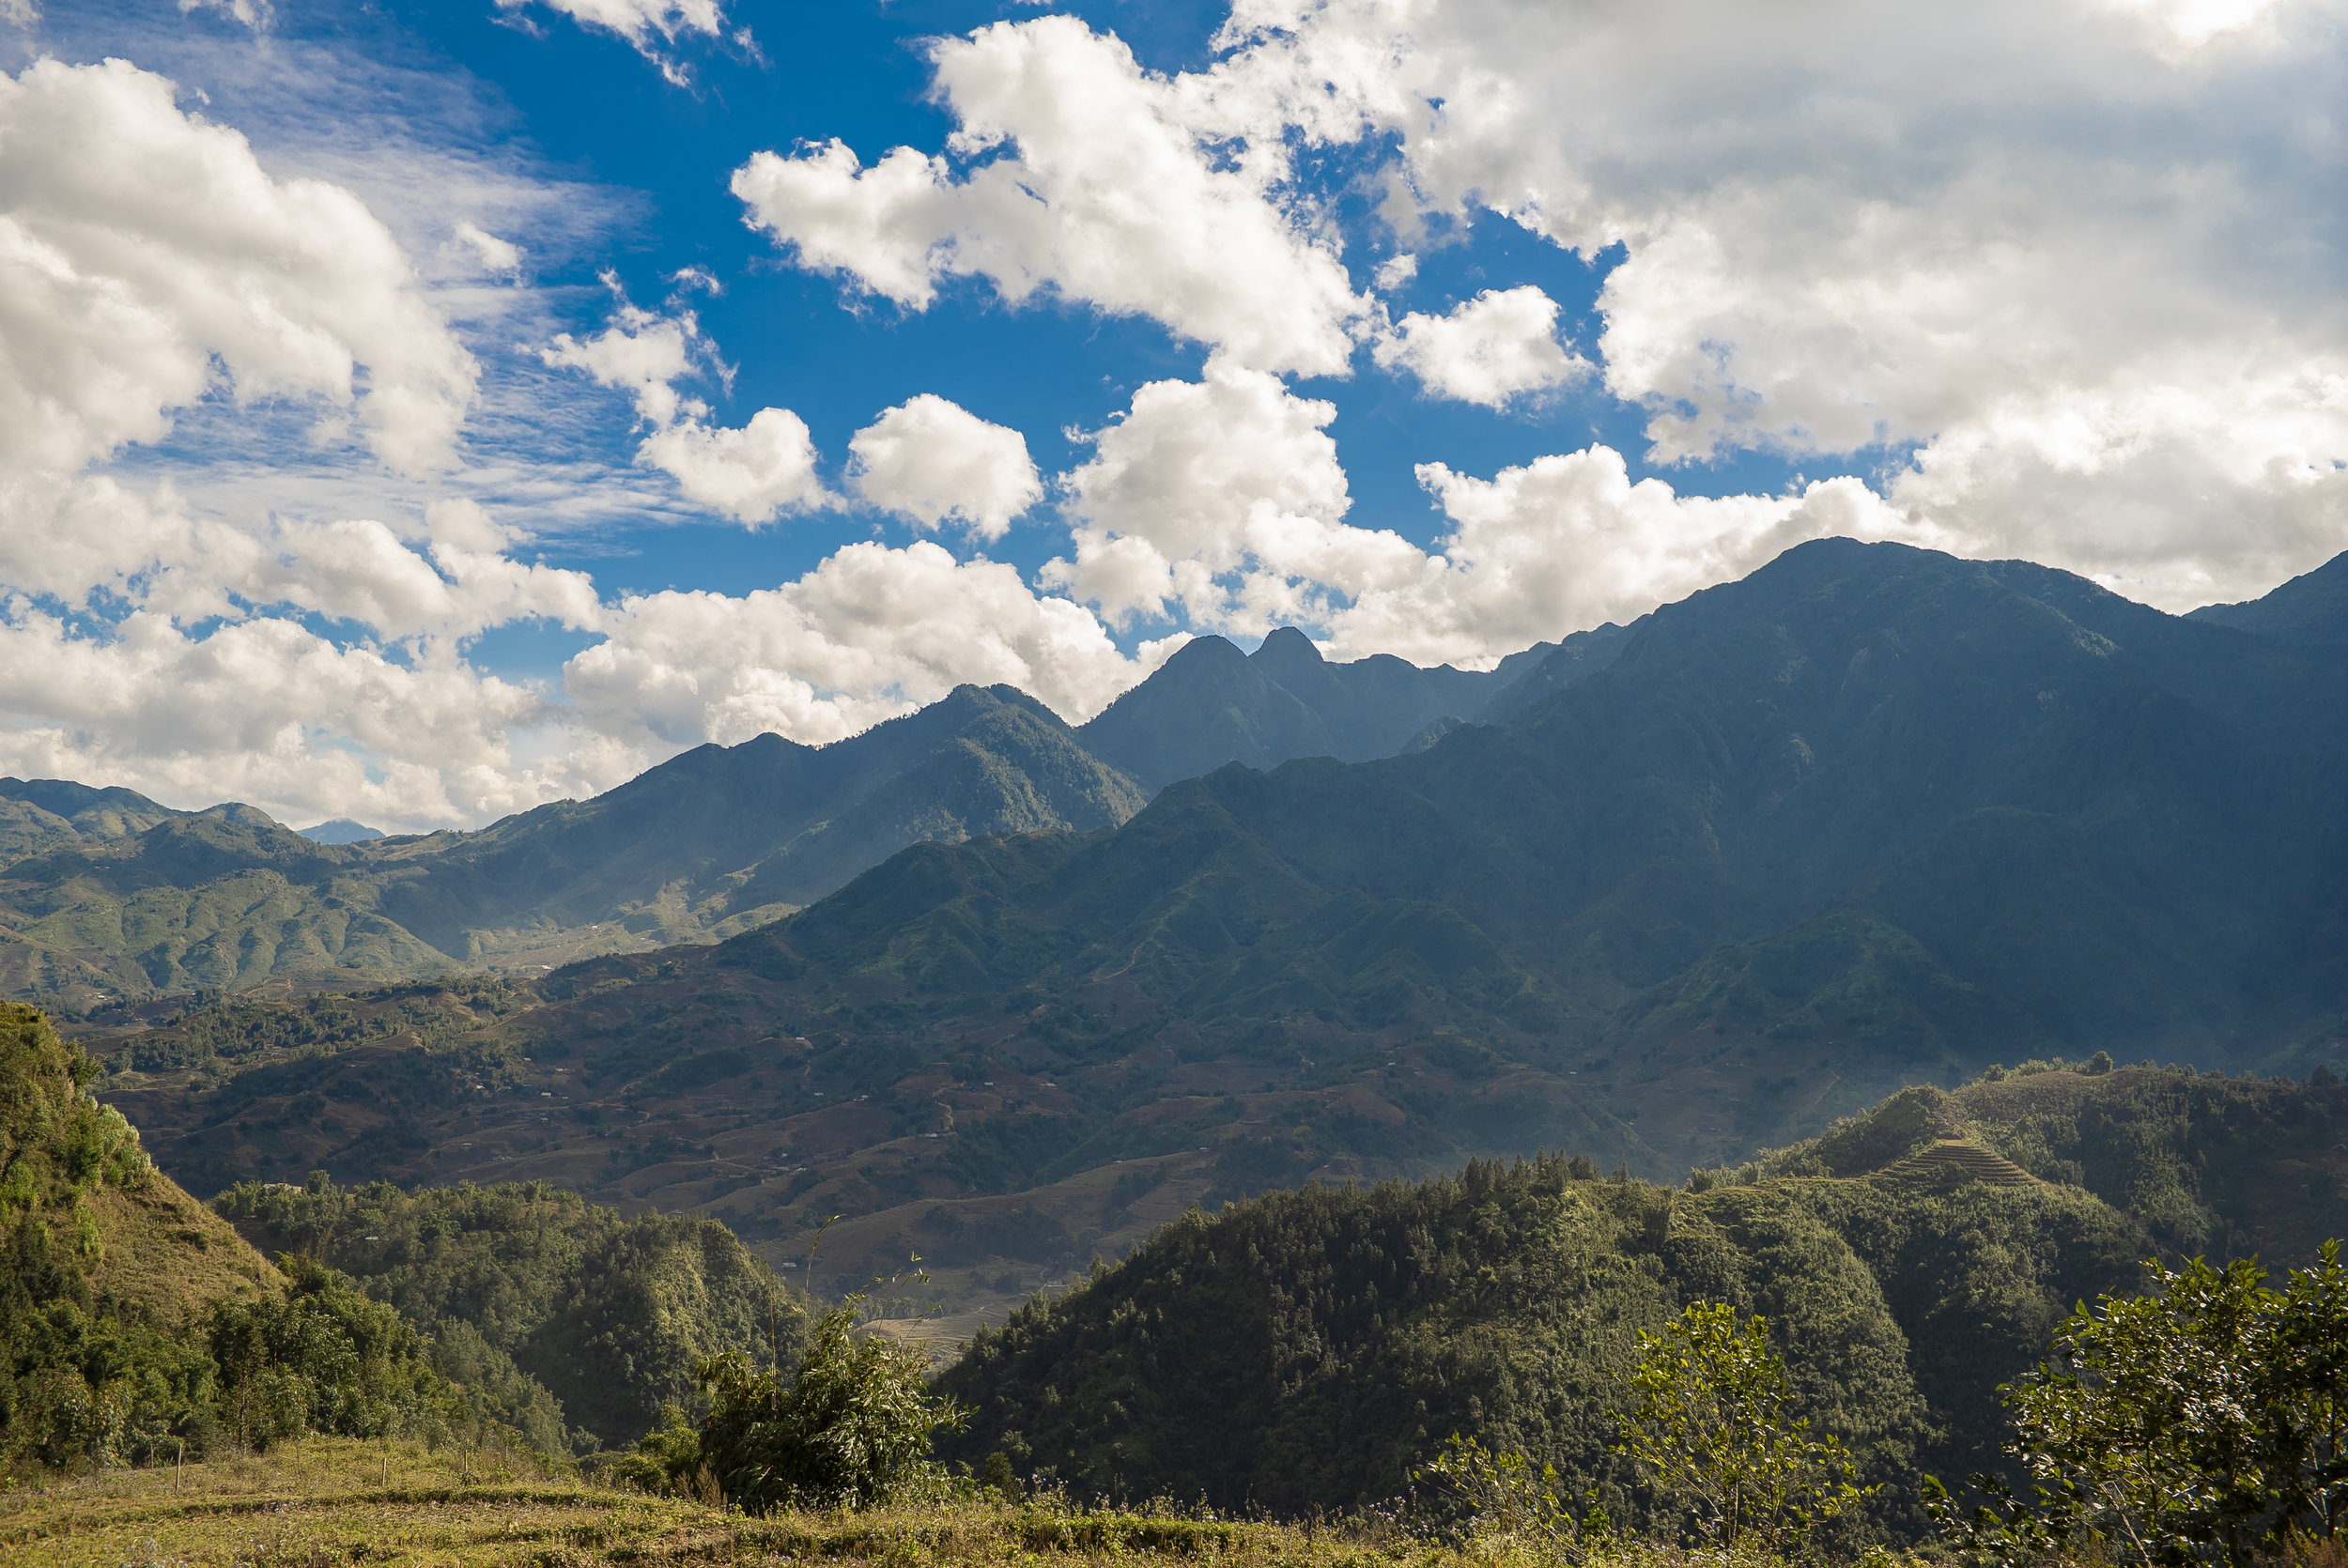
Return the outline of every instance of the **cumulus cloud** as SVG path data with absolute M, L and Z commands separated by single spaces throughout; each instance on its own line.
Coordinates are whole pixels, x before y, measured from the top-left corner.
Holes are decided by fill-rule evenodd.
M 1094 616 L 1065 599 L 1037 595 L 1008 564 L 960 561 L 935 543 L 919 541 L 901 550 L 872 542 L 848 545 L 794 583 L 744 595 L 671 592 L 626 598 L 616 608 L 609 638 L 574 657 L 564 669 L 564 684 L 589 724 L 608 735 L 643 735 L 646 746 L 671 750 L 710 740 L 732 744 L 770 730 L 811 744 L 835 740 L 942 697 L 959 683 L 1008 684 L 1037 696 L 1073 722 L 1091 715 L 1145 675 L 1180 639 L 1144 646 L 1137 659 L 1120 654 Z
M 706 402 L 679 392 L 674 382 L 703 372 L 726 380 L 731 375 L 688 311 L 669 317 L 638 308 L 621 297 L 610 326 L 585 340 L 560 333 L 541 356 L 548 365 L 583 371 L 599 384 L 628 392 L 641 418 L 654 427 L 638 448 L 637 461 L 669 473 L 688 499 L 743 523 L 757 525 L 785 511 L 821 508 L 834 500 L 815 473 L 817 458 L 808 427 L 797 414 L 788 409 L 764 408 L 740 429 L 710 424 Z
M 169 431 L 173 414 L 222 385 L 240 400 L 292 398 L 322 407 L 328 426 L 355 415 L 378 457 L 401 469 L 444 467 L 475 387 L 476 365 L 419 288 L 411 264 L 391 235 L 348 191 L 317 180 L 272 180 L 239 133 L 181 113 L 171 83 L 118 60 L 80 68 L 46 58 L 0 82 L 0 461 L 69 473 L 131 442 L 152 442 Z
M 1918 474 L 1895 486 L 1926 523 L 1983 548 L 2017 551 L 2091 573 L 2170 607 L 2271 587 L 2278 561 L 2302 569 L 2348 543 L 2327 470 L 2348 449 L 2348 417 L 2325 396 L 2348 362 L 2338 215 L 2307 192 L 2339 187 L 2348 151 L 2325 106 L 2348 97 L 2334 0 L 2009 0 L 1930 14 L 1837 5 L 1762 12 L 1676 0 L 1641 8 L 1635 24 L 1595 26 L 1578 8 L 1503 0 L 1240 0 L 1224 35 L 1227 54 L 1187 90 L 1234 127 L 1331 143 L 1390 137 L 1399 151 L 1397 213 L 1493 211 L 1587 255 L 1623 246 L 1599 301 L 1607 325 L 1595 346 L 1608 391 L 1648 410 L 1652 458 L 1666 461 L 1758 449 L 1794 455 L 1921 446 Z M 2156 428 L 2184 437 L 2183 454 L 2140 443 Z
M 365 811 L 394 822 L 472 821 L 581 779 L 569 762 L 535 770 L 511 755 L 510 732 L 546 720 L 546 698 L 469 669 L 461 645 L 488 628 L 533 617 L 592 631 L 604 611 L 586 576 L 510 559 L 511 536 L 475 505 L 442 503 L 409 536 L 374 518 L 201 513 L 169 481 L 136 483 L 104 466 L 190 416 L 270 422 L 268 404 L 318 417 L 318 438 L 331 451 L 354 423 L 372 453 L 357 464 L 433 474 L 449 465 L 478 373 L 392 234 L 350 191 L 320 180 L 272 177 L 239 134 L 181 112 L 170 82 L 119 61 L 79 68 L 46 59 L 0 83 L 0 770 L 130 784 L 183 804 L 239 795 L 291 815 Z M 300 623 L 303 614 L 349 628 L 332 639 Z
M 1407 314 L 1373 346 L 1374 360 L 1384 368 L 1409 370 L 1434 394 L 1499 409 L 1522 395 L 1558 387 L 1590 371 L 1587 362 L 1563 346 L 1554 335 L 1558 305 L 1537 287 L 1526 285 L 1506 290 L 1484 290 L 1441 317 L 1414 312 Z
M 958 122 L 945 155 L 898 146 L 869 168 L 840 140 L 784 155 L 761 151 L 735 172 L 731 185 L 752 223 L 790 249 L 803 267 L 840 274 L 914 311 L 929 307 L 943 278 L 980 277 L 1014 302 L 1047 289 L 1111 315 L 1142 315 L 1258 368 L 1342 375 L 1367 302 L 1353 293 L 1332 243 L 1308 219 L 1272 199 L 1283 166 L 1276 134 L 1260 148 L 1221 144 L 1198 127 L 1183 85 L 1143 71 L 1125 44 L 1064 16 L 991 26 L 932 45 L 936 95 Z
M 641 418 L 659 428 L 673 423 L 686 408 L 686 398 L 676 391 L 673 383 L 708 367 L 721 376 L 726 372 L 689 311 L 671 318 L 638 307 L 620 295 L 610 321 L 602 331 L 581 340 L 567 332 L 558 334 L 541 357 L 548 366 L 582 371 L 600 385 L 624 391 L 631 396 Z M 603 282 L 617 292 L 616 277 L 606 272 Z
M 1784 496 L 1683 497 L 1660 479 L 1631 482 L 1623 455 L 1605 445 L 1539 459 L 1482 480 L 1438 463 L 1419 466 L 1416 475 L 1445 515 L 1448 530 L 1430 552 L 1391 531 L 1345 523 L 1352 498 L 1328 425 L 1334 406 L 1295 396 L 1272 377 L 1217 361 L 1201 383 L 1153 382 L 1137 391 L 1126 418 L 1093 436 L 1094 457 L 1061 479 L 1076 526 L 1074 560 L 1048 562 L 1042 577 L 1121 623 L 1179 613 L 1194 627 L 1256 636 L 1281 623 L 1311 627 L 1338 658 L 1389 652 L 1420 662 L 1488 667 L 1505 654 L 1575 629 L 1634 617 L 1663 602 L 1754 569 L 1797 542 L 1836 533 L 1947 546 L 1947 537 L 1912 522 L 1854 478 L 1824 482 Z
M 1348 481 L 1326 426 L 1336 414 L 1333 403 L 1296 397 L 1275 377 L 1216 358 L 1200 382 L 1159 381 L 1139 388 L 1124 419 L 1091 436 L 1093 458 L 1063 477 L 1074 527 L 1075 560 L 1048 562 L 1042 580 L 1069 590 L 1120 623 L 1179 610 L 1194 626 L 1247 634 L 1285 621 L 1325 622 L 1330 592 L 1352 595 L 1419 570 L 1424 554 L 1392 530 L 1354 529 L 1340 522 L 1351 504 Z
M 672 475 L 685 496 L 740 522 L 758 525 L 787 510 L 811 510 L 833 500 L 815 472 L 816 455 L 807 425 L 794 411 L 771 407 L 759 410 L 743 429 L 711 426 L 690 418 L 650 434 L 639 448 L 639 460 Z
M 953 518 L 966 532 L 988 542 L 1002 537 L 1012 519 L 1043 498 L 1042 481 L 1020 431 L 984 422 L 948 399 L 925 392 L 889 409 L 851 438 L 851 483 L 865 500 L 934 529 Z

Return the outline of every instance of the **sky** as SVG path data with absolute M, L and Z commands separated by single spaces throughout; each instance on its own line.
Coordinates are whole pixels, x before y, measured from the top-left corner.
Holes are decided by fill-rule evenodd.
M 1741 576 L 1802 539 L 1841 534 L 2056 565 L 2169 611 L 2256 596 L 2348 547 L 2348 0 L 1983 0 L 1967 8 L 1811 0 L 1103 0 L 1067 7 L 991 0 L 0 0 L 0 774 L 126 786 L 185 808 L 238 798 L 297 826 L 346 816 L 394 832 L 475 826 L 550 799 L 596 793 L 689 746 L 771 732 L 827 744 L 973 683 L 1016 684 L 1081 723 L 1194 636 L 1304 627 L 1328 654 L 1472 666 Z

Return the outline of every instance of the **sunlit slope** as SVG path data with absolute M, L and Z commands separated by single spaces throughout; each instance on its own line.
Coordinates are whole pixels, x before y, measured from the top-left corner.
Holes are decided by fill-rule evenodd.
M 121 1315 L 173 1330 L 198 1323 L 218 1300 L 250 1299 L 284 1284 L 277 1270 L 222 1221 L 151 1164 L 132 1126 L 85 1092 L 96 1066 L 57 1037 L 44 1016 L 30 1008 L 0 1002 L 0 1236 L 8 1256 L 0 1316 L 9 1320 L 65 1302 L 77 1314 Z

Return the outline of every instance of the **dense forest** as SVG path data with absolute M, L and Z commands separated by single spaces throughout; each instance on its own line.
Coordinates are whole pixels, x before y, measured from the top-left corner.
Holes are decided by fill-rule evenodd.
M 385 1182 L 345 1191 L 321 1178 L 303 1190 L 252 1184 L 223 1192 L 212 1207 L 255 1244 L 270 1251 L 300 1251 L 347 1273 L 469 1367 L 499 1368 L 498 1387 L 508 1391 L 499 1415 L 555 1450 L 623 1445 L 657 1424 L 664 1403 L 694 1404 L 696 1369 L 704 1359 L 749 1345 L 779 1341 L 788 1366 L 806 1317 L 797 1297 L 716 1221 L 684 1215 L 622 1215 L 541 1183 L 419 1190 L 410 1195 Z
M 1698 1300 L 1766 1316 L 1809 1416 L 1850 1443 L 1867 1478 L 1885 1486 L 1871 1507 L 1880 1525 L 1920 1530 L 1921 1477 L 1998 1470 L 2008 1423 L 1997 1389 L 2033 1365 L 2076 1301 L 2139 1288 L 2149 1257 L 2260 1253 L 2275 1266 L 2310 1262 L 2321 1237 L 2348 1230 L 2339 1185 L 2348 1087 L 2222 1077 L 2097 1062 L 2003 1068 L 1955 1093 L 1914 1088 L 1807 1143 L 1667 1188 L 1606 1174 L 1582 1157 L 1474 1162 L 1455 1177 L 1275 1193 L 1184 1219 L 1067 1297 L 1034 1303 L 973 1345 L 942 1383 L 975 1414 L 949 1450 L 974 1464 L 999 1451 L 1025 1471 L 1104 1495 L 1205 1497 L 1220 1507 L 1336 1509 L 1410 1490 L 1413 1473 L 1455 1432 L 1555 1464 L 1574 1492 L 1594 1487 L 1614 1518 L 1641 1518 L 1642 1493 L 1612 1441 L 1639 1334 Z

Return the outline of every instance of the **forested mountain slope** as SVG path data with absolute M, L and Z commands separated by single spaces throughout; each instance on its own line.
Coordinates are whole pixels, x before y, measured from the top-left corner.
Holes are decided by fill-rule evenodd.
M 2137 1069 L 2003 1075 L 1953 1093 L 1913 1089 L 1815 1140 L 1738 1171 L 1699 1172 L 1684 1191 L 1605 1177 L 1584 1160 L 1481 1164 L 1416 1185 L 1309 1189 L 1189 1216 L 1068 1297 L 1031 1305 L 973 1345 L 944 1381 L 975 1413 L 954 1452 L 981 1458 L 996 1449 L 1089 1491 L 1204 1496 L 1219 1506 L 1342 1509 L 1407 1491 L 1411 1474 L 1454 1431 L 1558 1464 L 1571 1496 L 1594 1485 L 1615 1520 L 1639 1517 L 1628 1467 L 1609 1449 L 1641 1330 L 1700 1299 L 1767 1315 L 1813 1420 L 1853 1443 L 1871 1480 L 1888 1483 L 1883 1515 L 1912 1526 L 1919 1476 L 1995 1468 L 2005 1421 L 1995 1388 L 2032 1365 L 2074 1301 L 2139 1288 L 2139 1261 L 2155 1252 L 2262 1253 L 2273 1267 L 2311 1262 L 2318 1238 L 2348 1228 L 2340 1189 L 2348 1089 Z
M 1585 1068 L 1609 1061 L 1615 1115 L 1661 1115 L 1675 1135 L 1769 1136 L 1776 1094 L 1838 1077 L 1867 1085 L 1970 1067 L 2018 1048 L 2112 1049 L 2215 1061 L 2329 1037 L 2341 1020 L 2348 940 L 2348 667 L 2327 653 L 2172 619 L 2045 568 L 1832 542 L 1802 546 L 1753 576 L 1657 612 L 1610 668 L 1543 700 L 1512 726 L 1463 728 L 1423 752 L 1360 766 L 1298 761 L 1266 775 L 1232 768 L 1173 787 L 1114 835 L 926 848 L 898 858 L 811 910 L 709 957 L 785 981 L 807 1018 L 938 1038 L 989 1034 L 1015 998 L 1089 1008 L 1102 1043 L 1160 1036 L 1178 1054 L 1296 1065 L 1350 1039 L 1406 1040 L 1442 1024 L 1471 1030 L 1508 1056 Z M 1691 1120 L 1718 1088 L 1757 1079 L 1772 1087 Z
M 57 844 L 82 839 L 103 840 L 132 834 L 183 813 L 160 805 L 134 792 L 116 788 L 100 789 L 63 780 L 26 780 L 0 777 L 0 855 L 17 856 Z
M 795 1357 L 804 1317 L 796 1297 L 719 1223 L 687 1216 L 626 1218 L 561 1191 L 528 1185 L 403 1193 L 383 1185 L 345 1192 L 326 1181 L 234 1189 L 208 1209 L 150 1163 L 133 1126 L 83 1089 L 100 1069 L 31 1008 L 0 1003 L 0 1460 L 146 1462 L 310 1430 L 425 1437 L 495 1424 L 548 1452 L 631 1439 L 657 1422 L 661 1403 L 695 1396 L 694 1369 L 705 1356 L 763 1344 Z

